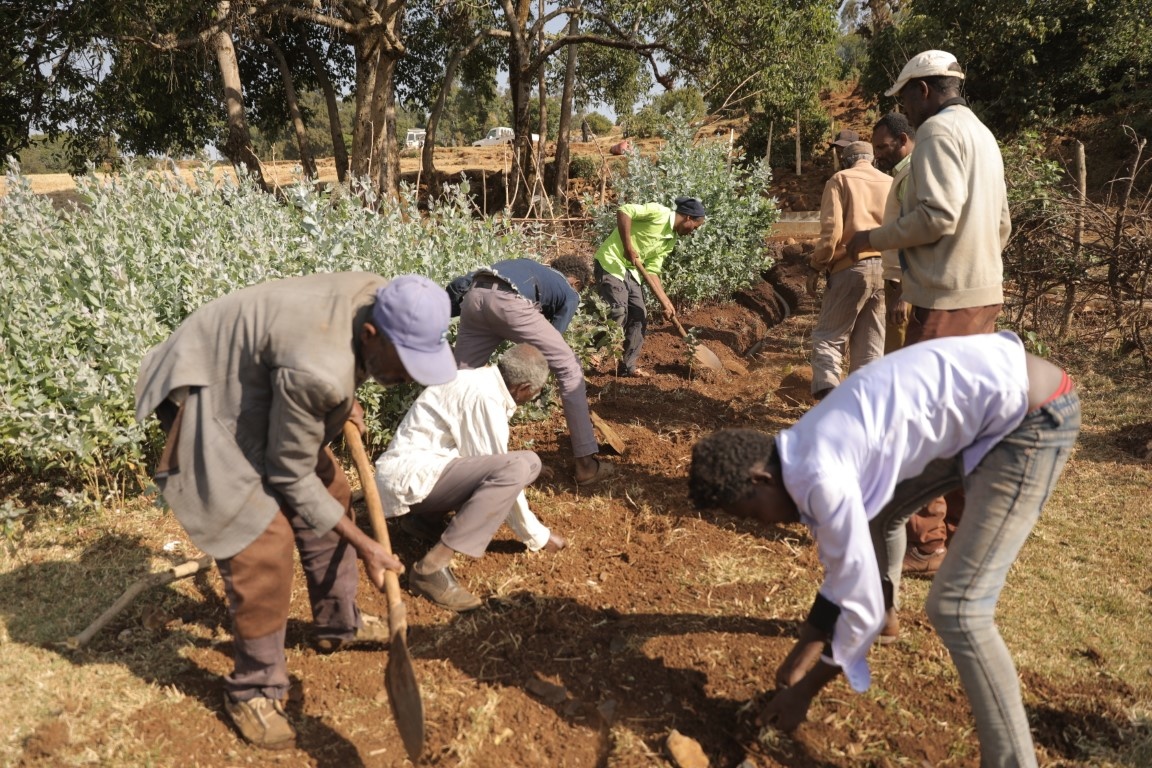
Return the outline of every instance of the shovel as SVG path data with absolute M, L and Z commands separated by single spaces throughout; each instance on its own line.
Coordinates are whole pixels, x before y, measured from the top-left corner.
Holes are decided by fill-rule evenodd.
M 691 344 L 693 348 L 693 358 L 695 363 L 717 372 L 722 372 L 726 369 L 716 354 L 702 344 L 693 340 Z M 651 290 L 659 296 L 661 292 L 657 289 L 646 269 L 638 268 L 642 275 Z M 689 339 L 689 335 L 677 318 L 673 315 L 672 319 L 677 329 L 683 338 Z
M 384 573 L 385 588 L 388 604 L 388 619 L 390 638 L 389 652 L 384 681 L 389 700 L 400 735 L 409 758 L 415 763 L 424 750 L 425 734 L 424 711 L 419 686 L 416 680 L 407 644 L 407 630 L 406 609 L 402 601 L 398 578 L 395 572 L 386 569 Z M 352 454 L 364 493 L 372 528 L 376 539 L 387 552 L 391 554 L 390 540 L 373 470 L 366 453 L 357 426 L 347 421 L 343 428 L 344 439 Z

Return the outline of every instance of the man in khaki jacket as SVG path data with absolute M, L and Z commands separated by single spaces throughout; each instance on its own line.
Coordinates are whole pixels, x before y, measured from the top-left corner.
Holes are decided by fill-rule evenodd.
M 821 238 L 809 261 L 814 276 L 827 271 L 828 280 L 814 334 L 811 358 L 813 396 L 819 401 L 840 382 L 844 353 L 848 352 L 851 372 L 883 355 L 885 322 L 882 269 L 879 251 L 866 251 L 854 257 L 847 253 L 846 244 L 857 232 L 881 225 L 892 178 L 873 167 L 873 149 L 870 143 L 858 141 L 846 145 L 843 154 L 843 169 L 834 175 L 825 186 L 821 207 Z M 815 281 L 809 279 L 809 294 L 815 294 Z
M 442 288 L 426 278 L 406 275 L 391 281 L 367 272 L 299 276 L 245 288 L 199 307 L 168 339 L 145 355 L 136 388 L 136 418 L 143 423 L 154 412 L 168 436 L 155 478 L 160 490 L 196 546 L 215 558 L 224 584 L 233 626 L 234 671 L 225 678 L 225 709 L 243 737 L 257 746 L 274 749 L 294 746 L 295 734 L 282 705 L 289 686 L 284 644 L 292 590 L 293 547 L 299 551 L 311 601 L 317 646 L 332 651 L 359 639 L 384 639 L 363 630 L 364 621 L 355 603 L 358 556 L 374 586 L 382 590 L 385 569 L 402 571 L 399 561 L 357 527 L 349 515 L 351 491 L 328 445 L 349 418 L 363 420 L 354 392 L 369 376 L 384 385 L 414 380 L 427 386 L 453 380 L 457 368 L 446 338 L 450 303 Z

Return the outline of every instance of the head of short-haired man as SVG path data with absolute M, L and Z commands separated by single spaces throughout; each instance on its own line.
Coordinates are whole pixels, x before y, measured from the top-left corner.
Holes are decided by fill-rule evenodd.
M 579 254 L 564 254 L 553 259 L 548 266 L 560 273 L 566 278 L 569 284 L 577 293 L 581 293 L 592 282 L 593 272 L 588 260 Z
M 675 199 L 675 218 L 673 229 L 677 236 L 683 237 L 692 235 L 694 231 L 703 225 L 707 214 L 704 204 L 699 198 L 687 196 L 680 196 Z
M 912 57 L 904 67 L 892 87 L 884 93 L 888 96 L 897 96 L 912 126 L 917 128 L 943 108 L 945 102 L 960 96 L 961 83 L 966 77 L 954 55 L 941 50 L 929 50 Z
M 546 357 L 535 347 L 528 344 L 518 344 L 503 352 L 497 362 L 497 367 L 511 396 L 518 406 L 537 398 L 546 383 L 549 373 L 549 369 Z
M 377 291 L 368 315 L 356 328 L 357 354 L 357 384 L 370 377 L 385 386 L 413 381 L 428 386 L 446 383 L 456 378 L 456 364 L 447 336 L 451 310 L 447 292 L 426 277 L 402 274 Z
M 874 126 L 871 141 L 874 149 L 876 166 L 882 171 L 891 171 L 897 164 L 911 153 L 915 143 L 915 133 L 904 114 L 893 112 L 883 116 Z
M 799 521 L 797 506 L 785 488 L 773 436 L 751 429 L 723 429 L 704 437 L 694 445 L 689 473 L 689 493 L 694 506 L 699 509 L 718 509 L 736 516 L 755 519 L 767 524 Z
M 850 143 L 844 150 L 841 161 L 843 169 L 849 169 L 864 161 L 871 165 L 874 158 L 873 146 L 868 142 L 860 141 Z

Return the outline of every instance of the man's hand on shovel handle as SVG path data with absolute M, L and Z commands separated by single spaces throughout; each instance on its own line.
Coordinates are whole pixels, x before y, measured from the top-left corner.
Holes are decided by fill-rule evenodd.
M 365 570 L 370 580 L 378 590 L 384 591 L 384 572 L 388 569 L 399 574 L 404 572 L 404 567 L 399 559 L 386 551 L 382 545 L 359 529 L 350 517 L 344 516 L 335 527 L 336 532 L 348 541 L 364 564 Z

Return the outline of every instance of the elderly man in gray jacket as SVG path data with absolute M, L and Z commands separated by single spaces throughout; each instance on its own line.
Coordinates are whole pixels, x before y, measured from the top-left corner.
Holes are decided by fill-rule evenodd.
M 215 558 L 223 580 L 233 625 L 235 670 L 225 678 L 225 708 L 242 736 L 257 746 L 276 749 L 293 746 L 296 735 L 281 705 L 289 686 L 284 644 L 291 594 L 294 546 L 300 552 L 320 649 L 335 650 L 363 635 L 363 619 L 355 603 L 358 556 L 375 587 L 382 589 L 385 569 L 402 571 L 401 563 L 355 525 L 349 514 L 351 490 L 328 445 L 349 418 L 362 418 L 354 390 L 370 377 L 385 385 L 414 380 L 428 386 L 453 380 L 456 365 L 446 338 L 450 309 L 445 291 L 425 277 L 403 276 L 391 281 L 367 272 L 300 276 L 245 288 L 200 307 L 164 342 L 145 355 L 136 389 L 136 417 L 142 422 L 155 413 L 168 436 L 155 478 L 159 488 L 195 545 Z

